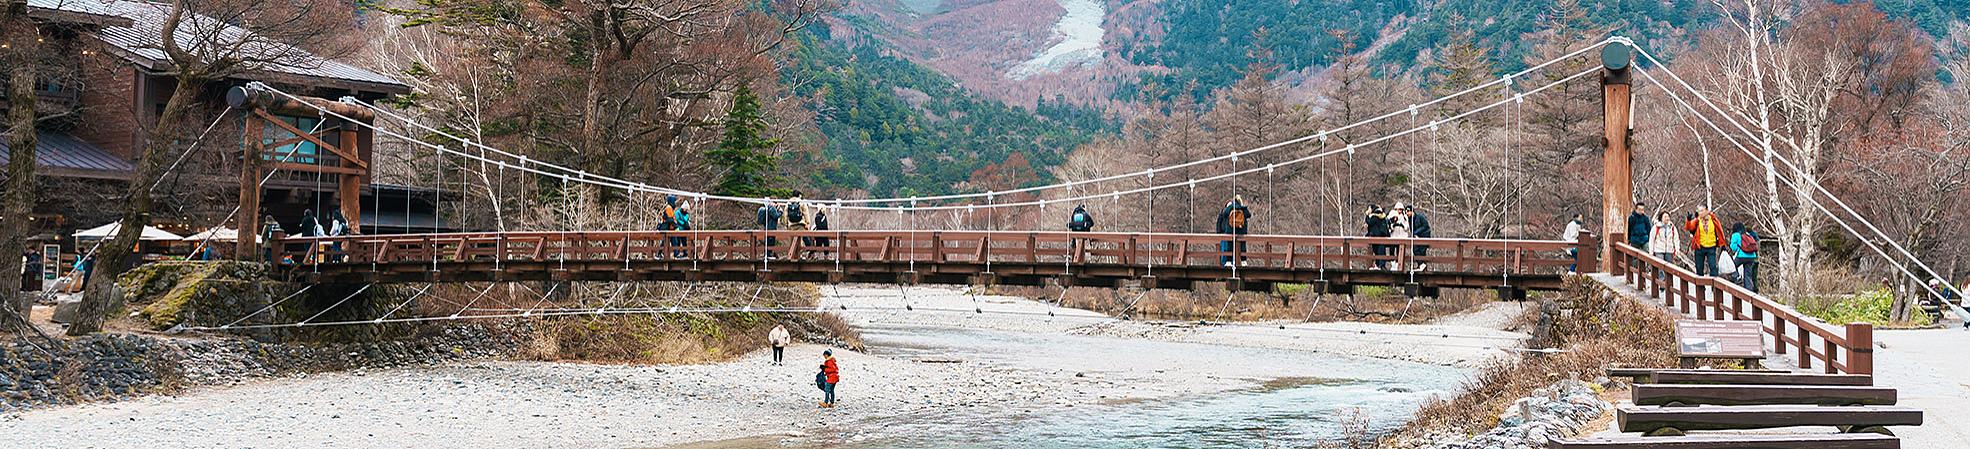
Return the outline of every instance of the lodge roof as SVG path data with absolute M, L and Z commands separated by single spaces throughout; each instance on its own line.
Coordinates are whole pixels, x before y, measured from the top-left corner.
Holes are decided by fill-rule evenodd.
M 169 4 L 121 0 L 27 0 L 30 8 L 42 10 L 44 15 L 54 12 L 65 12 L 77 17 L 119 18 L 125 20 L 108 20 L 96 22 L 100 27 L 93 35 L 123 58 L 152 71 L 167 72 L 172 68 L 161 39 L 163 24 L 171 11 Z M 387 94 L 409 93 L 410 87 L 389 76 L 334 60 L 321 57 L 286 44 L 269 44 L 250 50 L 275 61 L 264 65 L 246 77 L 262 77 L 271 82 L 338 88 Z M 222 42 L 238 42 L 250 31 L 203 15 L 183 24 L 178 31 L 180 43 L 194 52 L 203 42 L 196 38 L 200 34 L 219 36 Z M 219 27 L 216 34 L 203 32 L 213 30 L 201 27 Z

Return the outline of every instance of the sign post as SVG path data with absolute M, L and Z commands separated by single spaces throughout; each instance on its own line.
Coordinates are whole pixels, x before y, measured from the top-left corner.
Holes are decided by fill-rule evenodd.
M 1684 368 L 1694 368 L 1695 359 L 1702 358 L 1725 359 L 1736 359 L 1744 361 L 1747 366 L 1765 358 L 1762 323 L 1754 321 L 1729 321 L 1677 320 L 1675 334 L 1678 355 Z

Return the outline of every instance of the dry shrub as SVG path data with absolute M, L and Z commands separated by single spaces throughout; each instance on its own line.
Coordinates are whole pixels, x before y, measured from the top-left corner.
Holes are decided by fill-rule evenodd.
M 1377 445 L 1372 426 L 1372 419 L 1360 409 L 1351 407 L 1337 412 L 1340 437 L 1334 440 L 1323 441 L 1315 446 L 1319 449 L 1372 449 Z
M 1676 318 L 1657 307 L 1613 294 L 1594 281 L 1576 277 L 1563 292 L 1549 296 L 1548 303 L 1527 312 L 1531 322 L 1548 324 L 1541 341 L 1532 344 L 1565 349 L 1561 354 L 1530 353 L 1519 359 L 1486 364 L 1465 386 L 1463 394 L 1448 400 L 1436 400 L 1421 406 L 1413 420 L 1384 441 L 1384 447 L 1414 447 L 1444 433 L 1471 435 L 1494 427 L 1502 410 L 1536 390 L 1567 378 L 1589 381 L 1604 375 L 1609 366 L 1676 367 L 1677 360 L 1673 350 L 1673 324 Z
M 517 320 L 527 325 L 498 327 L 514 333 L 523 341 L 520 357 L 534 360 L 653 364 L 705 363 L 729 360 L 766 347 L 768 332 L 776 325 L 784 325 L 795 338 L 861 350 L 859 335 L 836 315 L 804 312 L 759 312 L 592 314 L 524 318 Z M 645 282 L 641 283 L 582 283 L 535 285 L 496 285 L 487 291 L 485 285 L 439 285 L 428 300 L 421 300 L 416 309 L 425 315 L 514 313 L 514 309 L 595 309 L 738 308 L 742 307 L 808 309 L 816 305 L 820 291 L 810 284 L 704 283 Z
M 1317 322 L 1347 321 L 1408 324 L 1428 322 L 1440 317 L 1464 311 L 1492 300 L 1496 295 L 1491 291 L 1446 289 L 1436 298 L 1409 298 L 1398 288 L 1364 285 L 1353 295 L 1312 293 L 1305 285 L 1282 285 L 1271 293 L 1249 292 L 1229 292 L 1221 285 L 1200 285 L 1194 290 L 1155 290 L 1146 292 L 1099 288 L 1069 288 L 1064 296 L 1059 287 L 996 287 L 993 293 L 1025 297 L 1049 303 L 1058 301 L 1060 306 L 1090 310 L 1115 315 L 1127 312 L 1130 316 L 1149 319 L 1251 321 L 1298 320 Z

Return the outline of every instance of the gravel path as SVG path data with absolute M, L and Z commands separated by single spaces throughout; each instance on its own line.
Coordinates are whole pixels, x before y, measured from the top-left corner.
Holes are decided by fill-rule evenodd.
M 1970 342 L 1970 333 L 1958 328 L 1928 330 L 1876 330 L 1874 337 L 1881 346 L 1874 351 L 1876 385 L 1897 388 L 1899 396 L 1899 405 L 1921 408 L 1924 412 L 1924 424 L 1917 427 L 1898 427 L 1891 429 L 1903 438 L 1903 447 L 1909 449 L 1930 449 L 1961 448 L 1970 443 L 1970 358 L 1965 358 L 1964 345 Z

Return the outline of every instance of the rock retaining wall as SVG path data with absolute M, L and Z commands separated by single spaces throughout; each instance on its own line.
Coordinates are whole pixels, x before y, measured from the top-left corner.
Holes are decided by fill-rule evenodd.
M 235 384 L 258 378 L 300 373 L 420 365 L 467 359 L 495 357 L 512 353 L 519 342 L 481 326 L 448 326 L 408 339 L 376 342 L 320 345 L 267 343 L 244 339 L 186 339 L 127 334 L 102 334 L 62 341 L 16 340 L 0 346 L 0 413 L 40 406 L 114 400 L 145 394 L 176 392 L 187 387 Z

